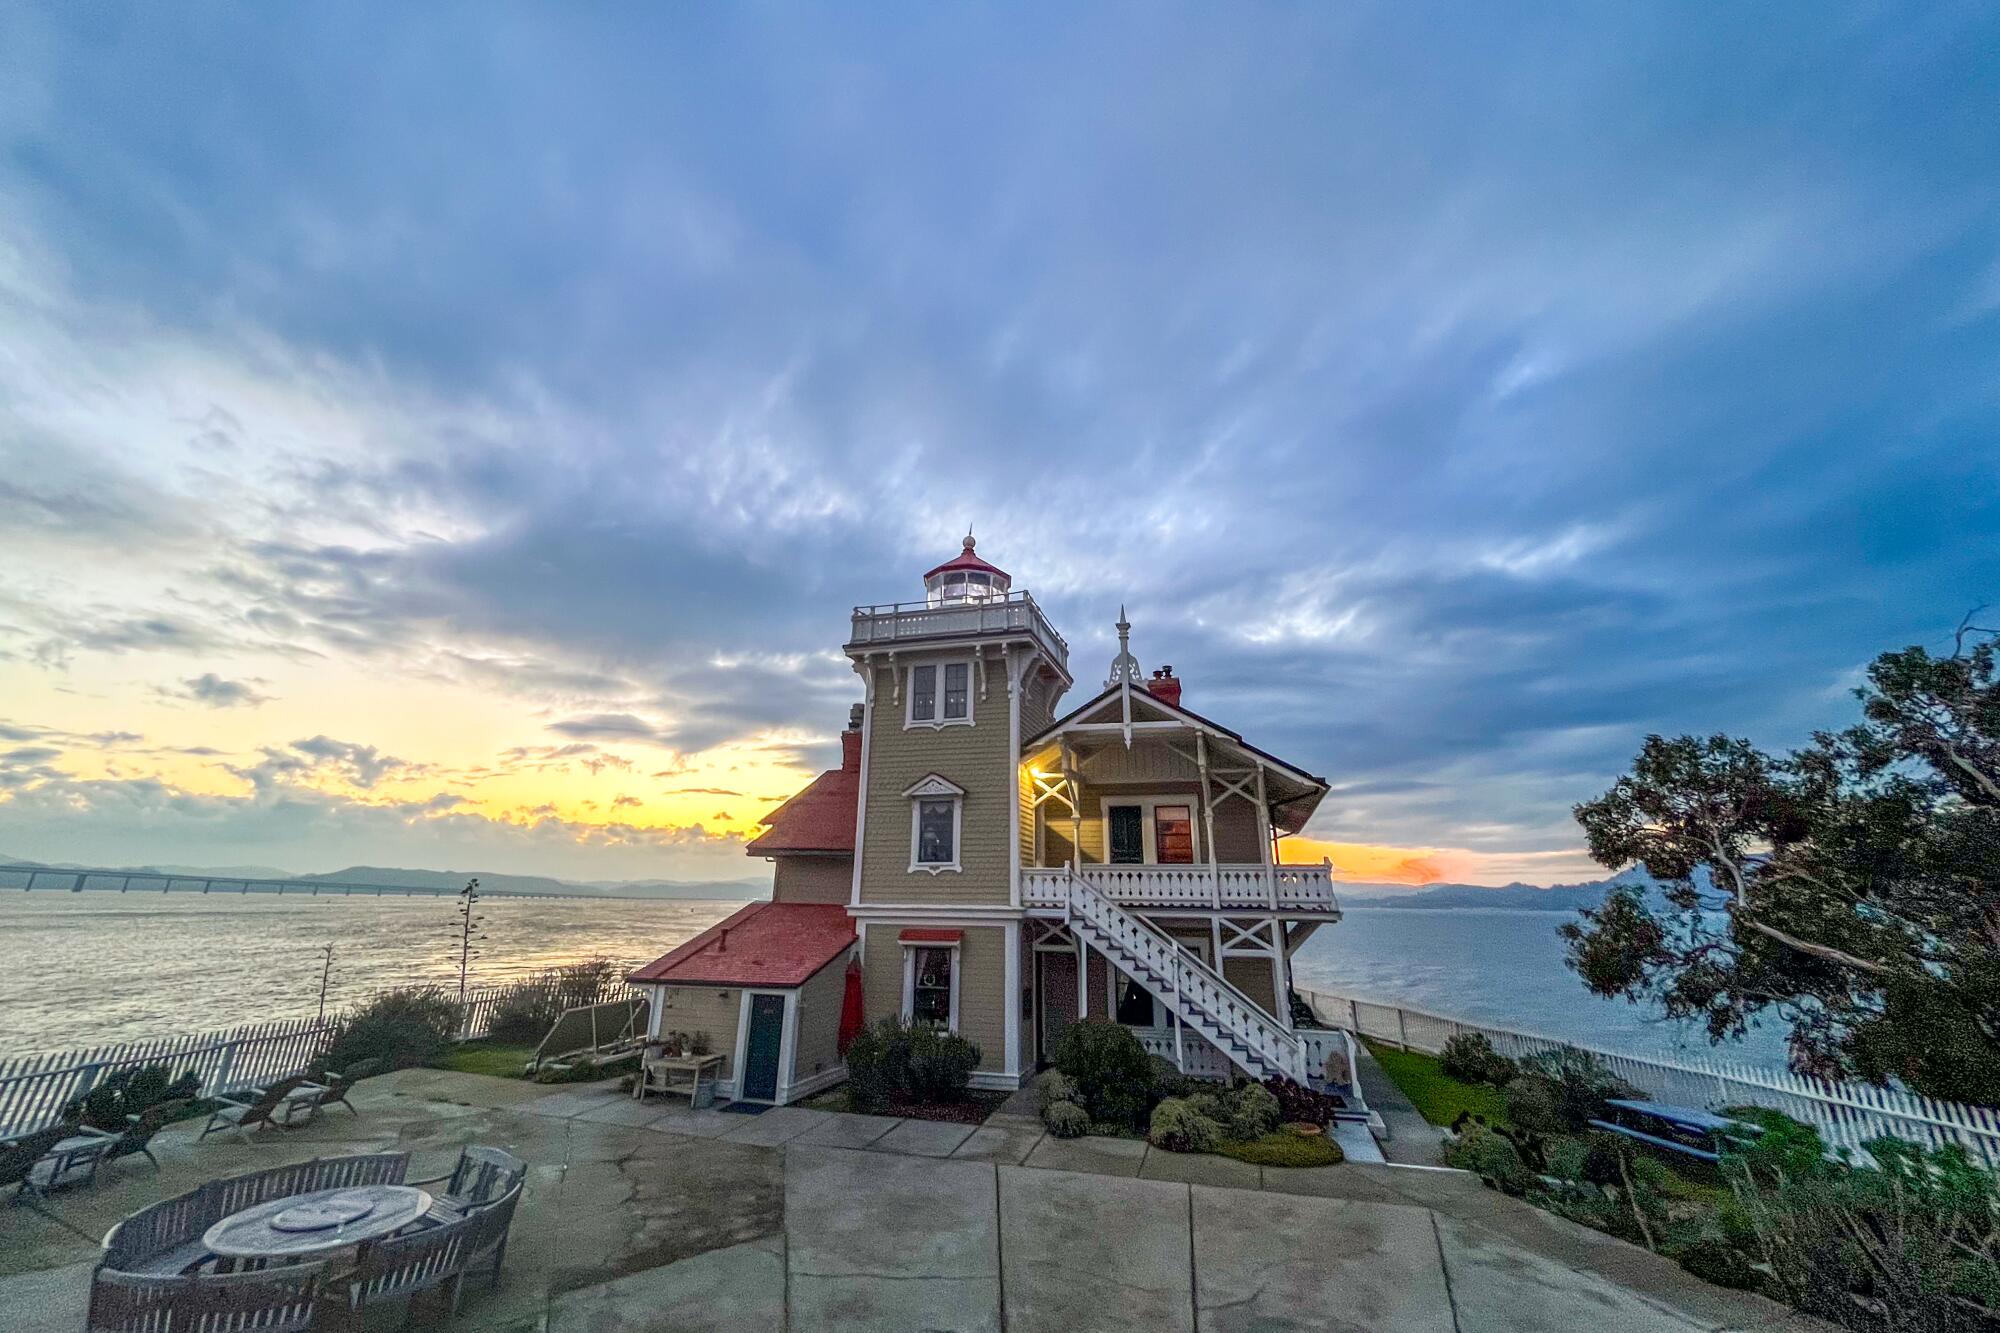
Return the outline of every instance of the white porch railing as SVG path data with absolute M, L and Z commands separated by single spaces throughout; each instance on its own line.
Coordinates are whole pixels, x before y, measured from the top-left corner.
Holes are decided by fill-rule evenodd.
M 852 612 L 850 648 L 877 644 L 891 646 L 907 640 L 1019 630 L 1031 634 L 1063 670 L 1067 671 L 1067 645 L 1028 593 L 1019 591 L 984 599 L 944 603 L 926 601 L 856 606 Z
M 1314 865 L 1228 864 L 1211 869 L 1206 865 L 1165 865 L 1093 864 L 1083 868 L 1095 887 L 1121 906 L 1141 908 L 1272 908 L 1340 913 L 1329 861 Z M 1065 868 L 1025 867 L 1021 870 L 1023 906 L 1059 909 L 1064 906 L 1068 873 Z

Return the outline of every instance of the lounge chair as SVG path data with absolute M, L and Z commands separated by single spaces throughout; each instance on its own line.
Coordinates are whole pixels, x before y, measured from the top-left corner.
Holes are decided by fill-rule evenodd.
M 312 1326 L 320 1294 L 323 1263 L 302 1263 L 232 1274 L 138 1275 L 101 1267 L 93 1274 L 86 1325 L 87 1333 L 162 1333 L 166 1330 L 254 1330 L 258 1333 L 301 1333 Z
M 449 1176 L 409 1182 L 420 1186 L 443 1185 L 443 1190 L 433 1191 L 434 1204 L 425 1219 L 439 1225 L 454 1221 L 471 1211 L 495 1201 L 526 1180 L 527 1165 L 523 1160 L 501 1149 L 471 1144 L 464 1149 Z
M 0 1188 L 10 1185 L 18 1186 L 16 1198 L 42 1192 L 48 1182 L 38 1184 L 31 1178 L 36 1168 L 49 1158 L 58 1144 L 77 1135 L 76 1126 L 60 1125 L 40 1130 L 0 1145 Z
M 346 1105 L 352 1115 L 359 1115 L 347 1097 L 354 1084 L 365 1078 L 374 1076 L 382 1071 L 383 1060 L 364 1060 L 353 1065 L 345 1072 L 324 1071 L 317 1080 L 300 1085 L 302 1089 L 313 1089 L 319 1094 L 312 1102 L 313 1112 L 336 1105 Z
M 265 1125 L 284 1123 L 280 1116 L 281 1109 L 294 1091 L 306 1081 L 303 1076 L 294 1076 L 261 1088 L 246 1089 L 255 1096 L 246 1100 L 242 1093 L 214 1097 L 220 1105 L 211 1115 L 198 1138 L 204 1138 L 215 1131 L 230 1130 L 246 1143 L 250 1142 L 250 1131 Z
M 184 1099 L 158 1103 L 137 1114 L 128 1116 L 128 1125 L 120 1131 L 85 1130 L 90 1133 L 101 1134 L 112 1141 L 100 1157 L 100 1164 L 107 1164 L 125 1156 L 142 1155 L 159 1171 L 159 1163 L 150 1150 L 150 1141 L 163 1127 L 174 1122 L 185 1110 L 190 1103 Z

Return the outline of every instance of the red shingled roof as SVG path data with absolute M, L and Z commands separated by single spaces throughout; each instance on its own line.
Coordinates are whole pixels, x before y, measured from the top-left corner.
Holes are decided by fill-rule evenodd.
M 806 852 L 853 854 L 859 772 L 843 768 L 823 772 L 811 783 L 761 820 L 768 830 L 746 845 L 746 853 L 753 856 Z
M 799 985 L 839 957 L 857 936 L 845 907 L 833 904 L 771 903 L 752 903 L 627 978 L 634 983 L 695 984 L 790 987 Z
M 923 577 L 927 580 L 945 571 L 966 570 L 985 571 L 1007 577 L 1005 572 L 977 555 L 972 537 L 968 535 L 964 541 L 961 554 L 931 569 Z

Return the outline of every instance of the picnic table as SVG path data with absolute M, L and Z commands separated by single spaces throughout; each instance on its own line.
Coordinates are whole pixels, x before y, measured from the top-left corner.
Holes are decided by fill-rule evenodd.
M 349 1247 L 393 1233 L 425 1216 L 435 1200 L 426 1190 L 411 1186 L 382 1184 L 337 1187 L 272 1200 L 224 1217 L 205 1231 L 201 1242 L 210 1253 L 245 1266 L 262 1266 L 274 1262 L 297 1261 Z
M 1609 1119 L 1591 1119 L 1591 1126 L 1708 1162 L 1718 1161 L 1722 1150 L 1734 1142 L 1753 1138 L 1763 1131 L 1759 1125 L 1699 1109 L 1635 1099 L 1608 1099 Z

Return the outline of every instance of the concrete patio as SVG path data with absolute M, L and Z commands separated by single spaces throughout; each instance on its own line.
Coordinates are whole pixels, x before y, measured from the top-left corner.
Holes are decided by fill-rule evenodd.
M 94 1187 L 64 1191 L 38 1210 L 0 1203 L 0 1327 L 15 1333 L 81 1330 L 88 1277 L 103 1231 L 128 1211 L 209 1178 L 318 1155 L 400 1147 L 413 1152 L 412 1177 L 443 1174 L 466 1142 L 502 1144 L 532 1164 L 500 1289 L 472 1292 L 458 1321 L 420 1305 L 411 1326 L 622 1333 L 626 1330 L 921 1329 L 1117 1329 L 1704 1330 L 1820 1327 L 1765 1301 L 1707 1286 L 1648 1253 L 1491 1193 L 1463 1174 L 1375 1164 L 1291 1171 L 1159 1152 L 1133 1140 L 1046 1138 L 1032 1117 L 997 1115 L 980 1128 L 785 1107 L 756 1116 L 631 1100 L 608 1089 L 550 1089 L 473 1075 L 408 1070 L 361 1085 L 356 1118 L 337 1110 L 298 1132 L 270 1132 L 249 1146 L 172 1129 L 158 1141 L 163 1171 L 123 1161 Z

